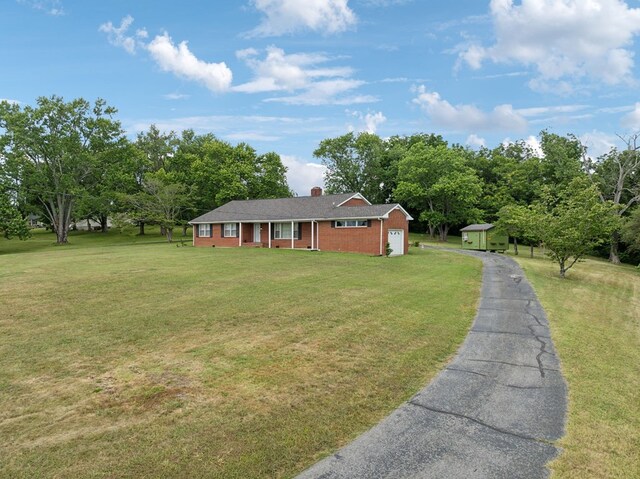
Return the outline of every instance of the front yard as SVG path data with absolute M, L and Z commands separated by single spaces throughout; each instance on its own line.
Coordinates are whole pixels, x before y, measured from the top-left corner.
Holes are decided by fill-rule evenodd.
M 430 380 L 462 342 L 474 316 L 480 281 L 480 261 L 439 251 L 412 249 L 410 255 L 398 258 L 377 258 L 360 255 L 318 252 L 178 247 L 161 243 L 144 244 L 109 233 L 106 237 L 96 233 L 72 237 L 70 247 L 53 247 L 41 235 L 26 243 L 0 242 L 0 420 L 0 477 L 290 477 L 369 428 Z

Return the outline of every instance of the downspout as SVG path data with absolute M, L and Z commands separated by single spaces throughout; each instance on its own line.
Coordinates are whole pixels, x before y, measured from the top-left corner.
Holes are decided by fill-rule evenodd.
M 291 249 L 294 249 L 294 223 L 292 220 L 291 225 Z
M 195 231 L 196 225 L 192 225 L 192 246 L 195 246 Z
M 272 238 L 271 231 L 271 222 L 269 222 L 268 225 L 268 248 L 271 249 L 271 236 Z
M 243 223 L 239 222 L 239 242 L 238 246 L 241 247 L 242 245 L 242 224 Z
M 383 256 L 383 219 L 381 218 L 379 218 L 380 224 L 380 256 Z

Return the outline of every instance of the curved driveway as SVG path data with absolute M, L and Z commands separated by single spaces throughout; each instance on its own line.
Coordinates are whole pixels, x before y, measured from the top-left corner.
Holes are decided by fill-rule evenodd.
M 481 299 L 477 315 L 466 339 L 454 359 L 429 385 L 376 426 L 345 447 L 299 475 L 298 479 L 381 478 L 541 478 L 549 476 L 545 464 L 556 456 L 558 450 L 552 443 L 563 435 L 566 406 L 566 388 L 551 339 L 545 314 L 523 272 L 513 260 L 503 255 L 484 253 L 464 252 L 481 258 L 484 263 Z

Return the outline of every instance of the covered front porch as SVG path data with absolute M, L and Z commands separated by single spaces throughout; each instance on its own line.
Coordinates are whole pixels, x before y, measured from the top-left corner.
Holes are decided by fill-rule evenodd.
M 290 249 L 319 250 L 319 245 L 318 235 L 319 227 L 317 221 L 313 220 L 305 222 L 242 222 L 238 223 L 239 227 L 238 238 L 238 246 L 245 247 L 283 248 Z

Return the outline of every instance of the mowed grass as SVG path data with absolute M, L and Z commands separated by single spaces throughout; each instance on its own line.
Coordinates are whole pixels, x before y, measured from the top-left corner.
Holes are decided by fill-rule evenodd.
M 551 465 L 554 478 L 640 478 L 640 270 L 627 266 L 615 266 L 604 261 L 590 259 L 575 265 L 564 280 L 559 277 L 557 265 L 542 257 L 531 259 L 526 254 L 515 257 L 524 269 L 549 317 L 553 339 L 561 360 L 563 373 L 569 385 L 569 409 L 566 436 L 558 442 L 564 451 Z
M 456 350 L 466 334 L 476 310 L 482 264 L 475 259 L 432 250 L 413 249 L 406 257 L 382 258 L 351 254 L 281 250 L 178 247 L 158 242 L 158 236 L 141 239 L 91 233 L 72 237 L 70 246 L 52 247 L 53 236 L 38 236 L 27 243 L 0 240 L 0 476 L 16 478 L 53 477 L 211 477 L 228 478 L 291 477 L 371 427 L 430 380 Z

